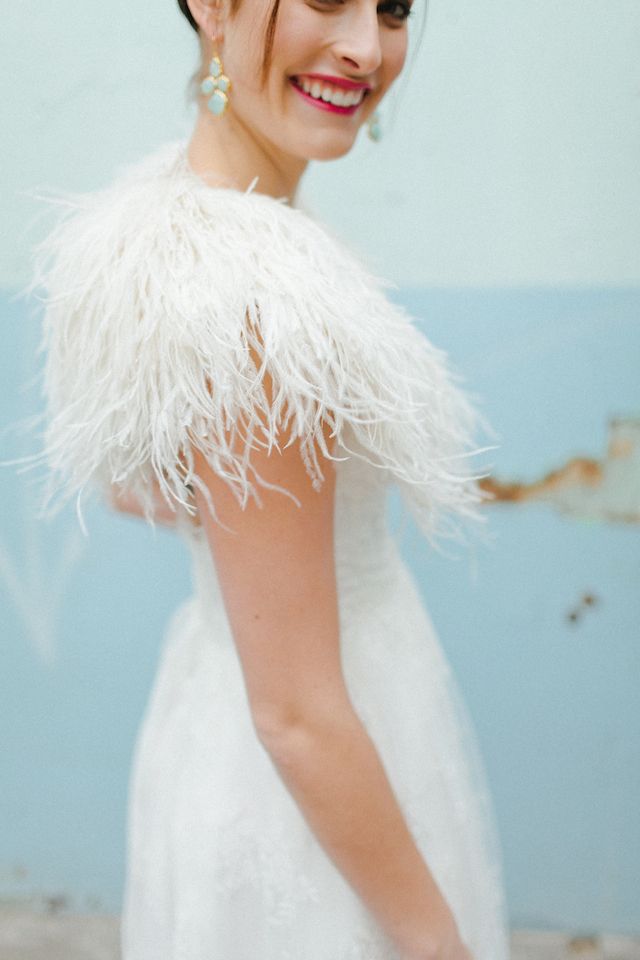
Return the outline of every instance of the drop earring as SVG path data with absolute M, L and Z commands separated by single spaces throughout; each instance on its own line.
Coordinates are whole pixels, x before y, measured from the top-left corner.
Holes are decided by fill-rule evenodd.
M 367 122 L 367 136 L 374 142 L 379 142 L 382 137 L 382 131 L 380 123 L 380 116 L 376 110 L 369 118 Z
M 209 65 L 209 74 L 202 82 L 200 88 L 202 93 L 208 97 L 207 106 L 214 116 L 222 116 L 227 108 L 229 100 L 228 94 L 231 88 L 231 81 L 224 71 L 220 56 L 215 51 L 214 45 L 214 53 Z

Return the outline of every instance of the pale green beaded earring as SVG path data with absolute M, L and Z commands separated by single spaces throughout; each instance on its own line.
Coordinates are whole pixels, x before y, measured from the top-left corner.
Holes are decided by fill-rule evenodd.
M 377 142 L 381 140 L 382 136 L 382 132 L 379 115 L 376 110 L 367 121 L 367 135 L 372 141 Z
M 202 82 L 200 88 L 202 93 L 209 97 L 207 104 L 209 110 L 216 116 L 222 116 L 227 108 L 229 100 L 228 95 L 231 88 L 231 82 L 224 72 L 220 56 L 215 52 L 209 64 L 209 74 Z

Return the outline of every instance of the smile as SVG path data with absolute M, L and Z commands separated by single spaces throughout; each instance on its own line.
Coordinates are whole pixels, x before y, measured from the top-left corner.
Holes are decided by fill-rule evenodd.
M 294 89 L 305 99 L 318 108 L 329 111 L 348 115 L 352 114 L 357 110 L 368 91 L 364 88 L 349 90 L 324 82 L 314 79 L 291 77 L 290 82 Z

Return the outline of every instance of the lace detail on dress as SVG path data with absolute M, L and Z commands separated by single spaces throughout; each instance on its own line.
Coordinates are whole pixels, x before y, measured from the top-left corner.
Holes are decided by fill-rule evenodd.
M 357 938 L 337 960 L 399 960 L 399 955 L 389 940 L 385 942 L 381 933 L 364 933 L 357 936 Z
M 247 886 L 257 889 L 264 898 L 267 910 L 267 920 L 270 925 L 278 927 L 289 925 L 293 922 L 298 907 L 304 904 L 321 902 L 317 888 L 311 880 L 300 871 L 298 863 L 292 858 L 284 831 L 274 835 L 259 827 L 252 816 L 240 814 L 227 824 L 215 848 L 218 865 L 216 886 L 219 892 L 226 894 L 234 893 Z

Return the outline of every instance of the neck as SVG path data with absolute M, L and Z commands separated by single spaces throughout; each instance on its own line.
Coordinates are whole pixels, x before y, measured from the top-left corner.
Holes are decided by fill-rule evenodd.
M 218 119 L 201 108 L 188 146 L 187 157 L 192 170 L 209 184 L 229 187 L 245 191 L 254 179 L 259 177 L 254 191 L 279 198 L 286 197 L 293 204 L 300 179 L 309 161 L 281 154 L 270 143 L 262 142 L 232 114 Z

